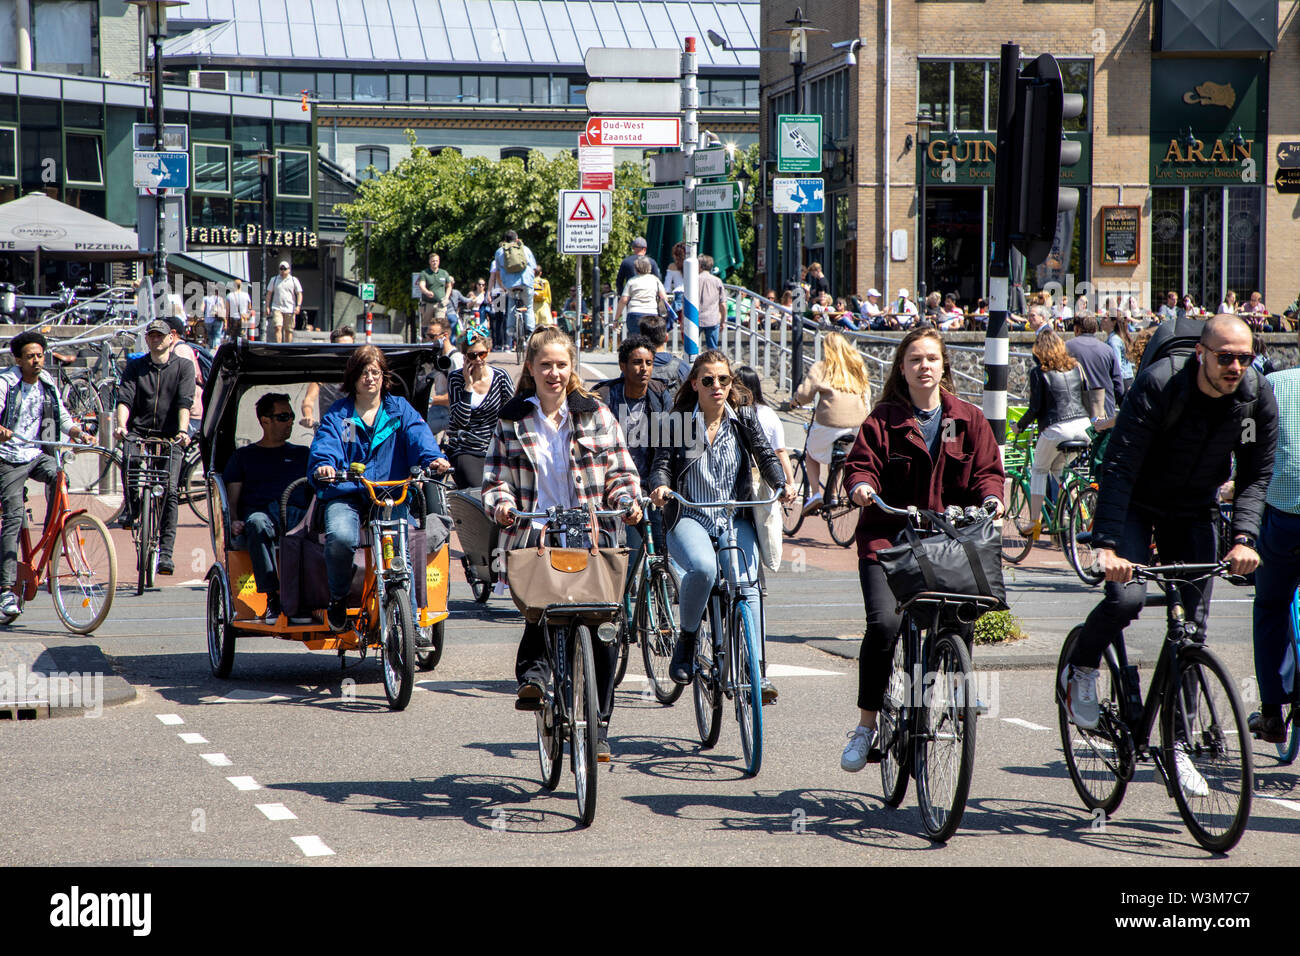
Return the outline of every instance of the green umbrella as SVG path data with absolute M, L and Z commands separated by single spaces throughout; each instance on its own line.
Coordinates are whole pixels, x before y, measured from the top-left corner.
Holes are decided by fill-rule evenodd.
M 734 212 L 700 213 L 700 233 L 699 254 L 713 257 L 718 274 L 725 278 L 728 273 L 742 264 L 744 260 Z M 673 263 L 672 249 L 683 237 L 682 217 L 677 215 L 649 217 L 646 234 L 648 254 L 665 269 Z
M 681 215 L 648 216 L 648 225 L 646 230 L 647 252 L 661 267 L 661 272 L 667 270 L 673 263 L 672 248 L 683 239 L 683 221 Z

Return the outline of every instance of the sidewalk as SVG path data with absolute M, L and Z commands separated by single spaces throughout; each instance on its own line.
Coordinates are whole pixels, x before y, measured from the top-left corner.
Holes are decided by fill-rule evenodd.
M 57 716 L 97 716 L 102 707 L 126 703 L 136 698 L 136 691 L 125 679 L 115 674 L 111 663 L 97 645 L 89 643 L 50 647 L 38 640 L 21 639 L 17 640 L 0 640 L 0 720 L 23 720 Z

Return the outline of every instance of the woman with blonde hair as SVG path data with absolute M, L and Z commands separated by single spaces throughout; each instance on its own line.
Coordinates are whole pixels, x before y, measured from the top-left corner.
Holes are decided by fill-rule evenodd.
M 1030 480 L 1030 525 L 1018 528 L 1031 540 L 1037 539 L 1041 532 L 1041 516 L 1048 474 L 1060 481 L 1066 464 L 1073 454 L 1058 451 L 1058 444 L 1068 441 L 1088 440 L 1087 386 L 1082 369 L 1066 348 L 1063 339 L 1054 330 L 1046 329 L 1037 336 L 1033 349 L 1036 364 L 1030 373 L 1030 397 L 1026 412 L 1013 427 L 1018 434 L 1035 421 L 1040 423 L 1039 437 L 1035 448 Z
M 809 497 L 804 506 L 805 513 L 816 512 L 822 505 L 821 466 L 830 464 L 834 443 L 842 437 L 855 435 L 866 417 L 870 400 L 870 383 L 867 369 L 860 352 L 839 332 L 830 332 L 824 339 L 822 361 L 813 365 L 796 391 L 793 406 L 802 406 L 817 398 L 813 421 L 808 434 L 805 460 L 809 481 Z

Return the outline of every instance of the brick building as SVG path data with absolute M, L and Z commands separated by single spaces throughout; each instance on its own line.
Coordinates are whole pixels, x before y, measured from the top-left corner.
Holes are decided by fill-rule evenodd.
M 837 294 L 861 293 L 873 285 L 891 295 L 900 287 L 955 292 L 965 305 L 986 294 L 1000 44 L 1016 41 L 1025 59 L 1048 51 L 1060 60 L 1067 90 L 1085 96 L 1085 114 L 1066 128 L 1082 144 L 1083 159 L 1067 175 L 1081 193 L 1077 214 L 1061 218 L 1053 257 L 1025 278 L 1035 288 L 1053 280 L 1106 292 L 1131 287 L 1148 307 L 1170 288 L 1214 309 L 1230 288 L 1243 300 L 1256 290 L 1278 312 L 1300 293 L 1300 201 L 1275 189 L 1279 144 L 1300 139 L 1300 32 L 1294 0 L 1156 0 L 1152 3 L 929 0 L 806 0 L 801 12 L 821 33 L 810 34 L 799 110 L 823 115 L 825 214 L 804 218 L 803 261 L 821 260 Z M 775 116 L 796 111 L 791 60 L 782 49 L 761 55 L 763 155 L 774 161 Z M 789 217 L 767 213 L 761 220 L 766 285 L 776 286 L 795 272 Z M 785 48 L 795 4 L 763 4 L 761 29 L 769 47 Z M 925 215 L 928 256 L 917 256 L 920 176 L 926 180 Z M 931 120 L 928 145 L 922 146 L 919 120 Z M 857 40 L 854 65 L 848 62 L 846 41 Z

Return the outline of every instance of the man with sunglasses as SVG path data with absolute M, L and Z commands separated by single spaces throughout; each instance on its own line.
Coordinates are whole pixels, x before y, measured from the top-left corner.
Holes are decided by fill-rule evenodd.
M 281 612 L 279 581 L 274 558 L 276 543 L 284 532 L 279 515 L 281 495 L 291 482 L 307 475 L 308 447 L 288 443 L 295 417 L 288 394 L 266 393 L 257 400 L 255 410 L 263 434 L 260 440 L 237 449 L 223 471 L 232 519 L 233 547 L 248 550 L 258 591 L 267 596 L 266 623 L 275 623 Z
M 271 342 L 292 342 L 295 321 L 301 311 L 303 300 L 303 289 L 298 279 L 291 274 L 289 261 L 280 261 L 278 270 L 278 274 L 268 285 L 266 296 L 266 309 L 271 321 Z
M 1194 352 L 1162 357 L 1140 373 L 1121 406 L 1106 452 L 1092 541 L 1106 580 L 1104 598 L 1086 619 L 1072 659 L 1060 678 L 1070 719 L 1081 728 L 1094 729 L 1098 724 L 1097 671 L 1105 647 L 1116 640 L 1144 607 L 1145 585 L 1131 580 L 1133 565 L 1147 562 L 1153 537 L 1162 563 L 1214 563 L 1218 554 L 1212 519 L 1218 488 L 1228 479 L 1235 457 L 1237 490 L 1233 518 L 1233 547 L 1225 556 L 1233 574 L 1250 574 L 1260 565 L 1256 542 L 1273 467 L 1278 428 L 1278 407 L 1270 384 L 1250 366 L 1253 358 L 1251 329 L 1235 315 L 1221 314 L 1206 322 Z M 1183 589 L 1181 599 L 1204 636 L 1213 579 Z

